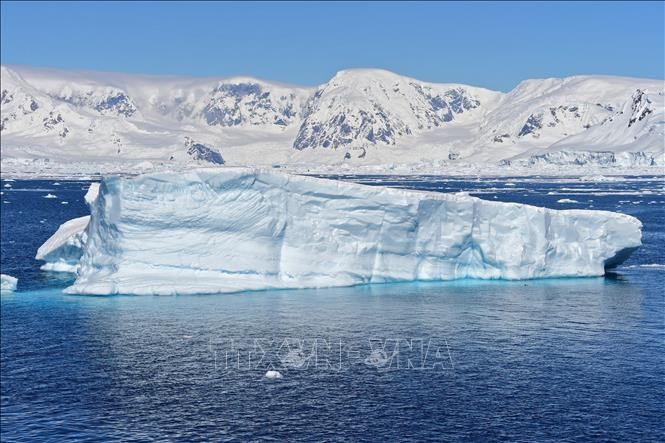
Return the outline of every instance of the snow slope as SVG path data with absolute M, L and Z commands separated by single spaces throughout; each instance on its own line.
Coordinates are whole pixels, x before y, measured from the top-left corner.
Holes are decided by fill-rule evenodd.
M 476 168 L 519 166 L 539 170 L 544 165 L 586 165 L 592 163 L 600 167 L 663 166 L 662 108 L 663 80 L 583 75 L 561 79 L 525 80 L 509 94 L 466 85 L 426 83 L 379 69 L 351 69 L 338 72 L 330 81 L 316 88 L 285 85 L 247 77 L 225 79 L 160 77 L 1 66 L 1 128 L 3 173 L 49 175 L 72 171 L 84 173 L 136 173 L 145 170 L 183 170 L 212 163 L 222 165 L 278 166 L 301 171 L 324 166 L 329 172 L 355 170 L 389 171 L 395 167 L 435 172 Z M 630 129 L 631 140 L 626 139 L 623 125 L 610 124 L 630 112 L 636 94 L 643 94 L 652 113 Z M 612 152 L 615 160 L 592 155 L 588 152 Z
M 630 216 L 602 211 L 574 210 L 559 211 L 518 204 L 486 201 L 463 194 L 443 194 L 362 185 L 246 168 L 201 169 L 182 174 L 162 173 L 129 178 L 111 177 L 103 180 L 92 211 L 77 280 L 67 291 L 71 293 L 108 294 L 158 294 L 224 292 L 278 288 L 328 287 L 383 282 L 472 278 L 524 279 L 546 277 L 597 276 L 626 259 L 641 243 L 641 222 Z
M 665 165 L 665 152 L 663 148 L 665 137 L 665 95 L 662 91 L 658 93 L 649 93 L 638 89 L 622 108 L 601 122 L 585 131 L 565 138 L 544 149 L 530 151 L 518 157 L 517 162 L 532 164 L 543 162 L 566 164 L 572 159 L 581 163 L 590 162 L 631 166 L 639 165 L 648 166 Z

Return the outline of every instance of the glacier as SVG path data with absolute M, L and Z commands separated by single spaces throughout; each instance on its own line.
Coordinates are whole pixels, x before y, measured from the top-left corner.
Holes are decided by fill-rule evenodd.
M 1 65 L 0 70 L 1 146 L 0 165 L 6 177 L 65 177 L 184 170 L 217 165 L 285 168 L 293 172 L 388 174 L 521 175 L 661 174 L 665 159 L 663 100 L 665 96 L 663 80 L 595 75 L 525 80 L 507 93 L 459 83 L 431 83 L 379 69 L 344 69 L 316 87 L 287 85 L 247 77 L 203 78 L 144 76 L 116 73 L 82 72 L 33 67 Z
M 97 198 L 92 204 L 76 280 L 65 292 L 83 294 L 182 294 L 230 292 L 283 288 L 312 288 L 376 283 L 473 278 L 486 279 L 529 279 L 551 277 L 602 276 L 606 270 L 622 262 L 641 245 L 641 221 L 625 214 L 587 210 L 554 210 L 521 204 L 487 201 L 461 193 L 449 194 L 371 186 L 289 174 L 272 170 L 232 167 L 189 171 L 184 173 L 152 173 L 131 178 L 109 177 L 102 180 Z

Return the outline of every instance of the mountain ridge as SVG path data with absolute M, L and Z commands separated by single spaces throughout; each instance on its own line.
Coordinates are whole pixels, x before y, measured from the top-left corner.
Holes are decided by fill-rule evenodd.
M 663 81 L 627 77 L 582 75 L 563 78 L 528 79 L 507 93 L 456 83 L 430 83 L 376 68 L 355 68 L 338 71 L 329 81 L 317 87 L 302 87 L 245 76 L 222 78 L 192 78 L 176 76 L 151 76 L 117 73 L 73 72 L 57 69 L 2 66 L 2 162 L 6 165 L 39 160 L 55 162 L 76 159 L 90 164 L 139 161 L 184 165 L 203 161 L 188 154 L 187 143 L 196 142 L 233 165 L 354 165 L 359 167 L 398 164 L 456 165 L 462 163 L 504 165 L 548 149 L 567 149 L 584 157 L 587 150 L 615 152 L 615 147 L 641 153 L 638 167 L 664 165 L 663 143 L 658 140 L 664 120 L 659 97 L 663 96 Z M 652 104 L 647 122 L 631 132 L 639 143 L 626 143 L 618 127 L 601 125 L 621 114 L 638 89 Z M 593 140 L 585 141 L 584 133 L 592 128 Z M 605 137 L 598 134 L 606 130 L 613 136 Z M 608 166 L 636 166 L 631 163 Z M 573 144 L 564 141 L 573 136 Z

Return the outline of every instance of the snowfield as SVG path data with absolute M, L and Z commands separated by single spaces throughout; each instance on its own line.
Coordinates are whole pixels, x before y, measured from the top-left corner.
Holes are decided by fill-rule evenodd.
M 463 194 L 446 194 L 370 186 L 247 168 L 193 170 L 185 173 L 154 173 L 133 178 L 109 177 L 102 181 L 87 229 L 77 280 L 66 292 L 85 294 L 179 294 L 231 292 L 277 288 L 308 288 L 405 281 L 472 278 L 491 279 L 527 279 L 547 277 L 600 276 L 627 258 L 641 243 L 641 222 L 631 216 L 603 211 L 546 209 L 521 204 L 486 201 Z
M 302 173 L 365 173 L 487 175 L 571 175 L 652 174 L 665 172 L 664 80 L 595 76 L 526 80 L 507 93 L 462 84 L 428 83 L 379 69 L 351 69 L 338 72 L 330 81 L 318 87 L 291 86 L 245 77 L 221 79 L 161 77 L 2 66 L 1 117 L 2 176 L 49 177 L 118 174 L 136 175 L 152 171 L 184 171 L 207 165 L 271 167 Z

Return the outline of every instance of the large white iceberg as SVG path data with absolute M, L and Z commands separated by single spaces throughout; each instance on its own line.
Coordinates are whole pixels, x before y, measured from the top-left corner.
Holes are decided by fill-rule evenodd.
M 631 216 L 603 211 L 548 209 L 513 203 L 492 202 L 462 194 L 448 194 L 376 187 L 246 168 L 222 168 L 188 172 L 151 174 L 132 178 L 110 177 L 102 181 L 98 198 L 93 204 L 77 280 L 66 292 L 96 294 L 171 294 L 228 292 L 277 288 L 305 288 L 353 285 L 366 283 L 471 278 L 496 279 L 526 279 L 548 277 L 601 276 L 607 269 L 625 260 L 641 243 L 641 222 Z

